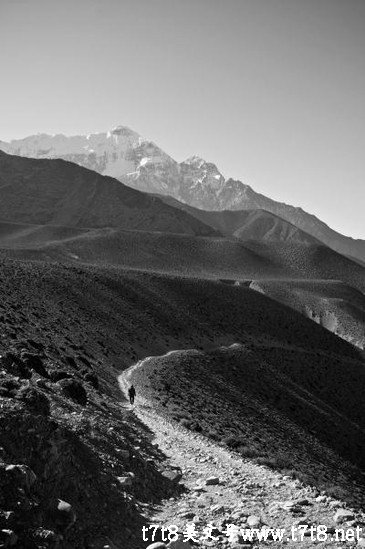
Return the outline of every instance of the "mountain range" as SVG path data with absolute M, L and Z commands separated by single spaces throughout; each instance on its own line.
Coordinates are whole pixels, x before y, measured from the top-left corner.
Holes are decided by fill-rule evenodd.
M 8 142 L 0 141 L 0 149 L 10 154 L 38 158 L 60 158 L 73 162 L 97 172 L 115 178 L 129 186 L 141 191 L 173 197 L 181 203 L 206 211 L 243 210 L 265 210 L 285 221 L 342 254 L 361 261 L 365 261 L 365 241 L 348 237 L 336 232 L 318 218 L 296 207 L 275 201 L 255 191 L 247 183 L 222 176 L 215 164 L 196 156 L 179 163 L 151 141 L 145 139 L 132 130 L 124 126 L 118 126 L 109 132 L 92 134 L 85 136 L 72 136 L 39 134 Z M 237 233 L 240 238 L 247 236 Z
M 291 307 L 361 348 L 365 345 L 364 323 L 365 319 L 365 272 L 363 266 L 331 249 L 318 240 L 288 222 L 265 210 L 204 211 L 182 203 L 169 196 L 148 194 L 134 189 L 109 176 L 103 176 L 94 171 L 62 159 L 39 159 L 10 155 L 0 151 L 0 256 L 20 260 L 38 260 L 80 265 L 90 265 L 196 278 L 202 278 L 251 288 Z

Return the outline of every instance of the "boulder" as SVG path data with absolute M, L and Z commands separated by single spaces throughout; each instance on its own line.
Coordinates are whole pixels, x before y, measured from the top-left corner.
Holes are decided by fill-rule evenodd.
M 52 370 L 49 370 L 49 378 L 50 378 L 52 382 L 57 382 L 63 379 L 72 379 L 72 375 L 66 371 L 54 369 L 50 369 Z
M 333 519 L 335 523 L 340 523 L 353 520 L 355 518 L 354 513 L 348 510 L 342 508 L 337 510 L 333 518 Z
M 295 504 L 299 506 L 307 506 L 311 505 L 311 504 L 308 499 L 297 499 L 296 501 L 295 499 Z
M 192 519 L 195 517 L 195 513 L 194 511 L 186 510 L 180 513 L 181 518 Z
M 87 394 L 85 389 L 82 384 L 78 381 L 74 379 L 62 379 L 57 383 L 61 388 L 64 394 L 79 404 L 84 406 L 87 402 Z
M 58 530 L 62 533 L 66 532 L 75 523 L 76 519 L 76 515 L 71 504 L 63 500 L 59 499 L 54 502 L 54 505 L 50 512 L 53 520 Z
M 18 537 L 13 530 L 7 529 L 2 529 L 0 532 L 1 547 L 12 547 L 16 546 L 18 539 Z
M 238 532 L 232 532 L 229 537 L 229 543 L 232 544 L 236 545 L 240 545 L 243 543 L 243 539 L 240 533 Z
M 32 374 L 31 370 L 27 367 L 21 359 L 13 353 L 8 352 L 0 356 L 0 364 L 1 368 L 4 368 L 7 372 L 16 377 L 22 378 L 29 379 L 31 378 Z
M 11 476 L 18 485 L 22 486 L 25 490 L 29 492 L 34 483 L 36 482 L 37 478 L 35 474 L 31 468 L 24 464 L 11 464 L 6 466 L 5 470 L 6 474 Z
M 249 528 L 257 528 L 260 526 L 261 522 L 261 518 L 258 516 L 254 515 L 250 515 L 247 519 L 247 524 Z
M 40 356 L 36 354 L 25 351 L 22 351 L 20 357 L 24 364 L 31 370 L 33 370 L 42 376 L 48 378 L 48 373 L 43 364 L 43 362 Z
M 202 508 L 209 507 L 210 503 L 210 501 L 207 497 L 206 495 L 201 495 L 196 498 L 195 502 L 198 507 L 198 508 Z
M 321 503 L 323 503 L 327 501 L 327 496 L 323 495 L 320 495 L 316 497 L 316 502 Z
M 292 513 L 298 513 L 302 511 L 302 510 L 301 506 L 296 503 L 298 502 L 291 500 L 287 500 L 289 501 L 285 501 L 281 506 L 284 510 L 290 511 Z
M 166 470 L 162 472 L 162 476 L 167 479 L 176 484 L 180 481 L 182 477 L 182 473 L 179 471 L 170 470 Z
M 84 380 L 92 385 L 95 389 L 99 389 L 99 380 L 96 374 L 91 373 L 87 373 L 84 377 Z
M 333 508 L 333 509 L 337 508 L 341 508 L 342 502 L 337 500 L 330 500 L 328 503 L 329 507 Z
M 218 485 L 220 481 L 219 482 L 219 477 L 212 476 L 208 478 L 207 478 L 205 482 L 206 485 Z
M 133 482 L 132 477 L 128 476 L 123 476 L 125 477 L 119 476 L 121 477 L 117 477 L 118 483 L 123 487 L 127 487 L 132 486 Z
M 50 413 L 50 403 L 46 395 L 42 392 L 38 390 L 33 386 L 29 384 L 26 386 L 22 386 L 19 390 L 16 398 L 23 401 L 26 405 L 34 414 L 44 416 L 48 416 Z

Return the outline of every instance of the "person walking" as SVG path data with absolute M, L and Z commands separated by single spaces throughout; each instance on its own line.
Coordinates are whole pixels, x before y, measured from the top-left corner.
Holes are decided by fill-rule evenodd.
M 133 406 L 136 393 L 135 389 L 133 385 L 132 384 L 128 390 L 128 392 L 130 403 L 131 404 L 132 404 Z

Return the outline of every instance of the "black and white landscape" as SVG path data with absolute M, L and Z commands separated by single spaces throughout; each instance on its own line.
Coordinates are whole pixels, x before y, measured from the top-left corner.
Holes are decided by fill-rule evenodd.
M 166 201 L 177 208 L 184 209 L 199 219 L 203 219 L 207 224 L 218 228 L 226 235 L 233 234 L 243 240 L 262 238 L 266 240 L 284 239 L 308 242 L 312 241 L 302 231 L 318 240 L 342 254 L 365 263 L 365 241 L 347 238 L 333 230 L 320 220 L 299 208 L 277 202 L 256 192 L 248 185 L 242 182 L 224 178 L 215 164 L 194 156 L 180 163 L 176 161 L 152 142 L 145 139 L 135 132 L 124 126 L 118 126 L 108 132 L 84 136 L 44 135 L 36 135 L 6 143 L 0 141 L 1 150 L 16 155 L 39 158 L 61 158 L 73 162 L 104 175 L 115 178 L 129 186 L 141 191 L 171 197 Z M 261 210 L 256 214 L 248 217 L 248 213 L 207 214 L 205 211 L 234 211 Z M 262 228 L 258 228 L 262 215 L 267 215 Z M 203 211 L 203 214 L 187 207 L 188 205 Z M 267 216 L 268 211 L 274 216 Z M 171 201 L 174 197 L 178 202 Z
M 41 114 L 38 133 L 0 132 L 0 547 L 22 549 L 158 549 L 273 547 L 365 547 L 365 238 L 346 236 L 306 209 L 274 200 L 251 181 L 221 175 L 218 158 L 175 160 L 168 151 L 123 124 L 106 131 L 80 134 L 45 132 L 46 124 Z M 102 28 L 133 20 L 129 33 L 144 40 L 134 10 L 156 8 L 156 29 L 163 34 L 169 27 L 163 13 L 191 15 L 180 1 L 140 3 L 82 2 L 83 12 L 77 7 L 57 7 L 60 27 L 86 33 L 87 29 Z M 246 28 L 257 23 L 258 13 L 285 13 L 295 26 L 302 22 L 310 39 L 313 21 L 323 21 L 312 0 L 299 3 L 275 0 L 258 8 L 249 0 L 212 3 L 200 0 L 196 12 L 204 40 L 211 40 L 207 23 L 228 15 Z M 320 0 L 329 28 L 355 30 L 365 12 L 356 0 L 350 0 L 346 7 Z M 44 23 L 53 21 L 49 5 L 31 0 L 27 9 L 39 22 L 40 37 L 48 34 Z M 146 102 L 132 102 L 129 110 L 141 109 L 148 117 L 157 93 L 151 82 L 145 91 Z M 361 210 L 350 195 L 350 182 L 338 191 L 344 212 Z M 13 29 L 15 15 L 23 21 L 24 13 L 6 1 L 0 10 Z M 50 46 L 71 71 L 73 53 L 62 43 L 62 50 Z M 135 42 L 126 55 L 120 82 L 130 82 L 126 68 L 138 49 Z M 245 55 L 255 63 L 262 54 L 231 50 L 238 64 Z M 107 88 L 100 109 L 110 100 L 117 124 L 121 118 Z M 282 26 L 275 17 L 273 31 L 257 26 L 257 32 L 269 37 Z M 178 44 L 172 43 L 172 58 L 183 71 Z M 135 404 L 129 403 L 128 390 L 132 383 L 136 389 Z M 330 216 L 330 197 L 317 208 Z M 317 537 L 317 525 L 325 525 L 327 538 Z M 284 31 L 282 45 L 291 44 L 292 32 Z M 182 43 L 197 32 L 192 22 Z M 195 525 L 195 540 L 188 537 L 187 525 Z M 177 541 L 163 536 L 171 525 Z M 228 146 L 228 136 L 221 133 L 221 150 Z M 267 540 L 256 539 L 266 529 L 272 529 Z M 56 83 L 37 76 L 57 93 Z M 98 46 L 105 53 L 103 38 L 96 32 Z M 195 94 L 207 93 L 199 79 Z M 173 140 L 174 121 L 165 116 Z M 283 64 L 291 75 L 292 65 L 284 56 Z M 31 51 L 43 52 L 36 38 Z M 241 530 L 257 533 L 247 541 Z M 71 12 L 79 23 L 68 27 Z M 65 120 L 73 119 L 61 102 Z M 228 62 L 217 56 L 218 69 Z M 335 19 L 342 9 L 347 21 Z M 166 102 L 170 81 L 166 72 Z M 80 86 L 86 90 L 80 67 Z M 329 43 L 340 41 L 335 32 Z M 284 539 L 274 537 L 280 528 Z M 195 2 L 185 3 L 193 11 Z

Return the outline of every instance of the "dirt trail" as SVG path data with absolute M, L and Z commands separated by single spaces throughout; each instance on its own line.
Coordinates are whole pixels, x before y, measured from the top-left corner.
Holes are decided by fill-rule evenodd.
M 334 516 L 338 508 L 346 508 L 341 502 L 337 502 L 312 488 L 304 486 L 298 481 L 267 468 L 253 463 L 207 439 L 198 433 L 193 433 L 178 424 L 157 414 L 151 402 L 138 395 L 138 386 L 135 406 L 127 405 L 136 415 L 156 436 L 153 441 L 166 456 L 166 469 L 181 469 L 182 473 L 181 485 L 186 489 L 181 495 L 165 500 L 146 516 L 146 527 L 151 524 L 165 526 L 176 525 L 180 532 L 186 532 L 188 523 L 194 523 L 196 534 L 193 536 L 201 547 L 233 547 L 234 543 L 243 543 L 242 539 L 228 537 L 226 530 L 226 524 L 233 524 L 239 528 L 260 528 L 265 527 L 285 529 L 282 542 L 270 541 L 271 547 L 281 547 L 282 543 L 294 547 L 334 547 L 334 541 L 330 529 L 342 526 L 334 522 Z M 147 357 L 132 366 L 121 374 L 118 379 L 122 391 L 128 399 L 128 387 L 133 380 L 133 373 L 139 368 L 145 368 L 154 357 Z M 327 540 L 322 539 L 315 541 L 318 533 L 314 530 L 311 536 L 306 535 L 301 542 L 301 530 L 297 529 L 299 524 L 308 525 L 307 534 L 310 526 L 325 525 L 328 529 Z M 213 524 L 216 528 L 214 535 L 219 536 L 217 540 L 203 540 L 207 524 Z M 205 484 L 211 476 L 220 479 L 217 484 Z M 347 522 L 342 525 L 344 529 L 355 528 L 356 523 Z M 152 529 L 146 534 L 152 544 Z M 182 351 L 170 351 L 165 357 Z M 253 545 L 266 543 L 256 541 Z M 354 541 L 346 543 L 354 546 Z M 365 531 L 359 535 L 365 535 Z

